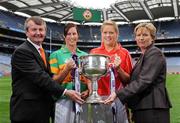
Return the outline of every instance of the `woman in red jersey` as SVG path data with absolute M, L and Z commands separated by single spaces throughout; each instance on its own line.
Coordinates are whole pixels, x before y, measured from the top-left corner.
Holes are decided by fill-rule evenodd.
M 110 57 L 110 61 L 114 64 L 115 86 L 116 91 L 117 90 L 123 88 L 129 82 L 131 70 L 132 70 L 132 66 L 131 57 L 128 51 L 124 48 L 121 45 L 118 41 L 119 31 L 117 24 L 114 21 L 108 20 L 106 21 L 105 21 L 101 27 L 101 46 L 90 51 L 91 54 L 100 54 L 105 55 Z M 111 90 L 110 89 L 110 78 L 111 80 L 110 74 L 107 74 L 107 75 L 100 78 L 98 82 L 98 94 L 101 96 L 106 96 L 110 95 Z M 118 99 L 115 104 L 116 104 L 116 112 L 118 123 L 126 123 L 128 122 L 125 107 Z

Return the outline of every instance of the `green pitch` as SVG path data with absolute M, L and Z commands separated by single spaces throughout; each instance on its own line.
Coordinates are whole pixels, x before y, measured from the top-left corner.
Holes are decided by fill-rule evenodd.
M 180 75 L 168 75 L 167 78 L 167 87 L 171 101 L 173 107 L 171 109 L 171 123 L 180 123 Z
M 9 104 L 11 92 L 11 78 L 9 77 L 0 77 L 0 123 L 10 123 L 9 112 Z
M 171 110 L 171 123 L 180 123 L 180 91 L 180 75 L 168 75 L 167 78 L 167 86 L 170 97 L 173 107 Z M 9 77 L 0 77 L 0 123 L 10 123 L 9 116 L 9 101 L 11 93 L 11 78 Z

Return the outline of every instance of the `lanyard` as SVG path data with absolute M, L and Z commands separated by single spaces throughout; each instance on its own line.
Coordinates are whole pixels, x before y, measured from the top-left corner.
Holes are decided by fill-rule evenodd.
M 72 70 L 72 73 L 71 73 L 74 84 L 74 89 L 78 92 L 80 93 L 81 92 L 80 89 L 81 91 L 80 86 L 80 80 L 78 68 L 78 57 L 74 52 L 72 55 L 72 59 L 73 59 L 76 65 L 76 68 Z M 80 112 L 82 109 L 81 105 L 80 105 L 77 103 L 75 103 L 75 110 L 76 114 L 80 113 Z
M 114 92 L 115 92 L 115 80 L 114 69 L 113 65 L 109 67 L 110 77 L 110 85 L 111 93 Z M 111 105 L 112 109 L 113 117 L 113 123 L 116 123 L 117 122 L 116 113 L 116 105 L 114 101 Z
M 79 72 L 77 67 L 75 70 L 75 80 L 74 78 L 75 86 L 75 90 L 80 93 L 80 85 Z M 82 109 L 82 107 L 77 103 L 75 103 L 76 115 L 78 112 L 79 114 Z
M 115 80 L 114 69 L 112 65 L 110 68 L 109 66 L 110 78 L 110 85 L 111 93 L 114 92 L 115 92 Z

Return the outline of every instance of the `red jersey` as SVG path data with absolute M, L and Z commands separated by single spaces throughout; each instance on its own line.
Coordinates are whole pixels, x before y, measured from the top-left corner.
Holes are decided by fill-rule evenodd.
M 130 74 L 132 70 L 132 66 L 131 57 L 128 51 L 119 44 L 118 43 L 118 48 L 115 48 L 110 51 L 107 51 L 105 48 L 103 42 L 100 47 L 92 49 L 90 52 L 92 54 L 99 54 L 109 56 L 112 63 L 113 63 L 115 58 L 115 54 L 116 54 L 121 58 L 121 62 L 120 66 L 126 73 Z M 109 95 L 110 93 L 110 75 L 109 72 L 106 76 L 102 76 L 98 81 L 98 94 L 102 96 Z M 115 79 L 116 85 L 115 83 L 116 90 L 119 89 L 121 89 L 123 87 L 122 83 L 118 77 L 117 72 L 116 70 L 115 72 Z

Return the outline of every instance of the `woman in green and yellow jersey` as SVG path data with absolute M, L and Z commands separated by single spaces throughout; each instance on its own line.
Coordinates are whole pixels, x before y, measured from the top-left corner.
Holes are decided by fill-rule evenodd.
M 65 45 L 64 45 L 58 50 L 54 52 L 50 55 L 50 64 L 52 73 L 56 74 L 55 75 L 54 77 L 61 78 L 58 80 L 59 84 L 63 85 L 66 89 L 74 89 L 74 85 L 72 72 L 75 67 L 77 66 L 72 58 L 72 55 L 75 54 L 79 57 L 85 55 L 87 55 L 87 53 L 82 51 L 77 48 L 77 42 L 79 38 L 79 34 L 77 26 L 74 24 L 70 23 L 66 25 L 64 29 L 64 33 Z M 55 108 L 55 123 L 62 121 L 65 123 L 73 123 L 75 118 L 74 103 L 73 101 L 64 96 L 65 97 L 61 97 L 57 100 Z M 89 94 L 90 88 L 91 88 L 90 81 L 86 78 L 84 76 L 80 76 L 81 92 L 81 96 L 84 100 Z

